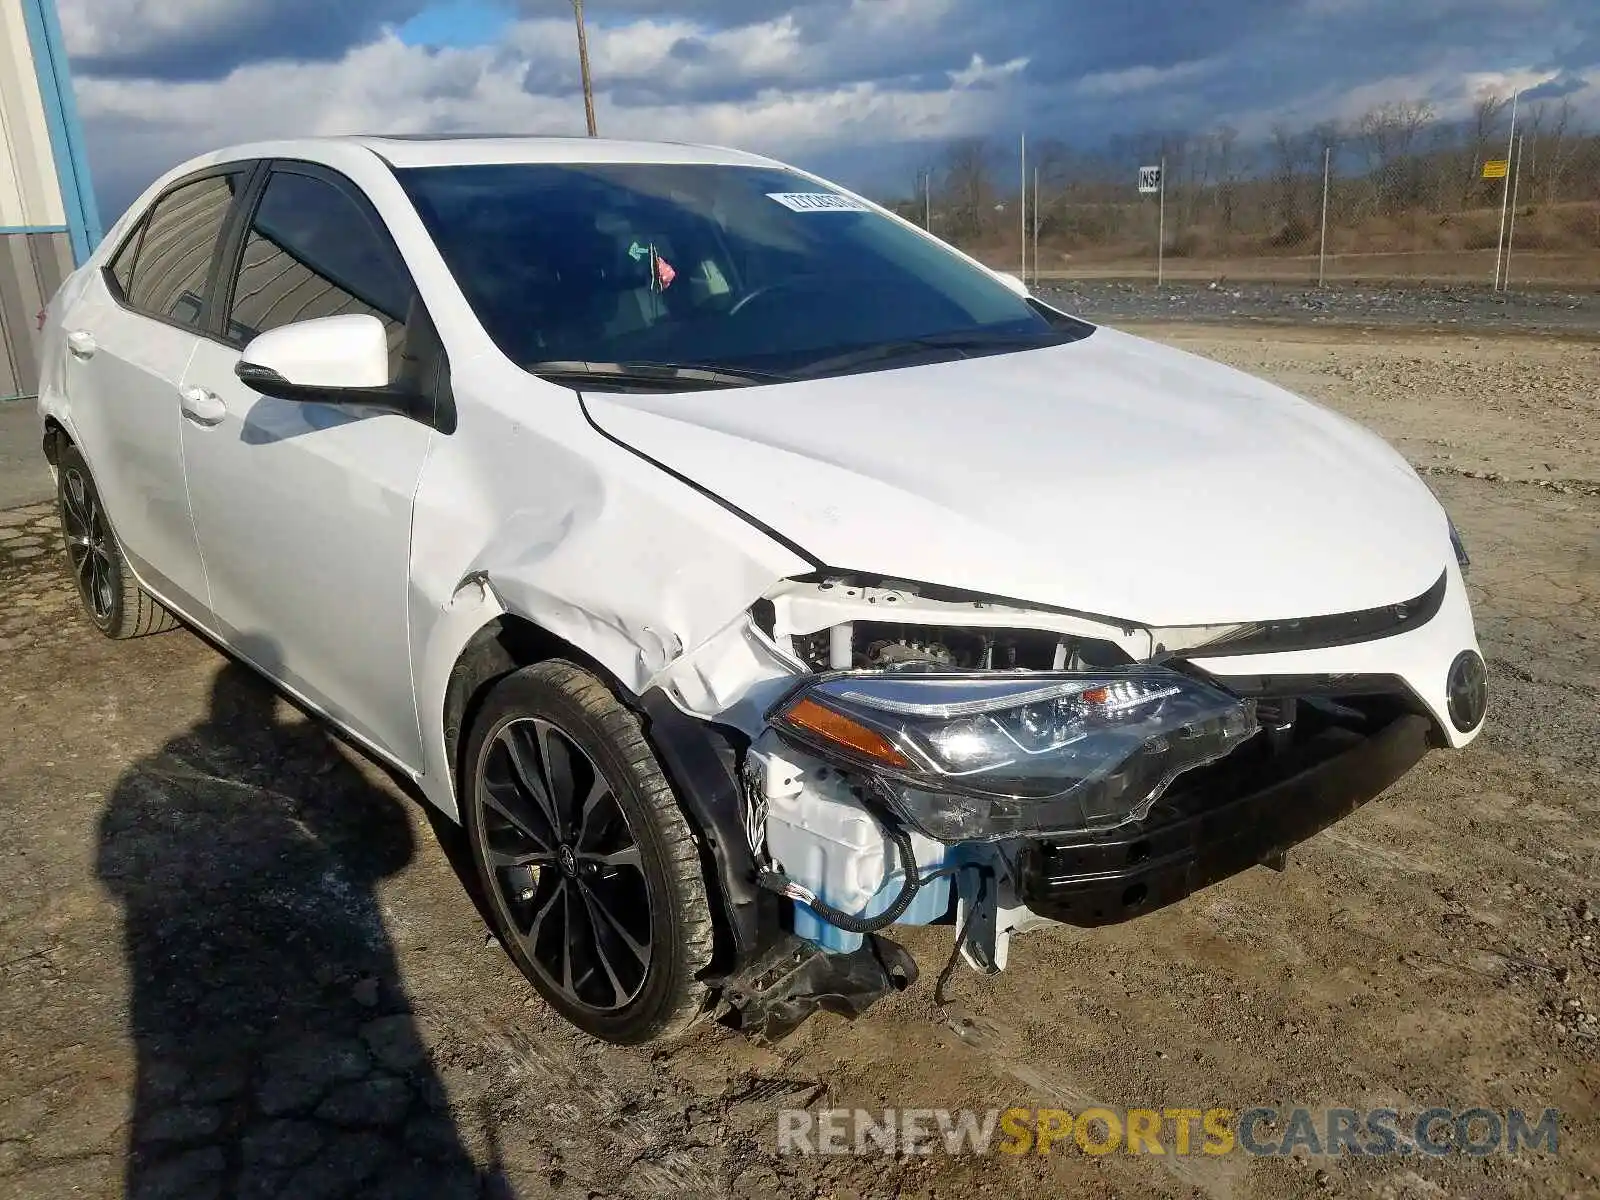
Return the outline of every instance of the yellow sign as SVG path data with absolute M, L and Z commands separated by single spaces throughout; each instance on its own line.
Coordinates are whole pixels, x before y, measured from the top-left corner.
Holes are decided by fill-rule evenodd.
M 1509 160 L 1488 160 L 1483 163 L 1482 177 L 1486 179 L 1498 179 L 1507 177 L 1509 164 Z

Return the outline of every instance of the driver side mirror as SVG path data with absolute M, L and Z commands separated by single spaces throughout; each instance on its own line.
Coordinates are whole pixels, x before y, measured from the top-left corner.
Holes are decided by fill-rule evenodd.
M 249 342 L 235 367 L 235 375 L 250 388 L 264 395 L 291 401 L 375 405 L 409 411 L 409 401 L 389 385 L 389 352 L 384 324 L 371 314 L 345 314 L 297 322 L 264 332 Z

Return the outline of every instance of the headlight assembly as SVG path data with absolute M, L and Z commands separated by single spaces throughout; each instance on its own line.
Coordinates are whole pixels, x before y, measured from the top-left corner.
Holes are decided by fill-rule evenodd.
M 957 674 L 922 672 L 857 672 L 822 676 L 789 696 L 768 718 L 779 732 L 832 760 L 871 773 L 886 801 L 928 836 L 946 842 L 990 840 L 1027 833 L 1112 827 L 1141 818 L 1176 776 L 1229 753 L 1257 730 L 1254 704 L 1172 670 L 1142 666 L 1087 673 Z

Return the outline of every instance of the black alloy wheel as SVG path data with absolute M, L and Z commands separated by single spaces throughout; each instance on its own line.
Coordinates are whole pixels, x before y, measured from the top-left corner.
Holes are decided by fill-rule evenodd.
M 97 495 L 79 463 L 63 468 L 60 489 L 60 510 L 68 561 L 86 610 L 97 626 L 105 629 L 111 622 L 120 588 L 119 568 L 109 529 Z
M 122 640 L 177 628 L 175 616 L 138 584 L 117 537 L 95 482 L 78 448 L 68 441 L 62 447 L 57 463 L 57 499 L 67 563 L 86 615 L 107 637 Z
M 527 718 L 503 724 L 490 745 L 480 781 L 484 840 L 498 898 L 512 918 L 511 927 L 544 983 L 573 1003 L 602 1011 L 619 1010 L 638 995 L 651 962 L 650 885 L 642 867 L 641 851 L 611 786 L 579 744 L 547 719 Z
M 618 1043 L 644 1042 L 680 1033 L 706 1008 L 707 990 L 696 976 L 711 960 L 713 928 L 697 844 L 634 713 L 622 705 L 599 677 L 558 659 L 522 669 L 493 684 L 472 722 L 459 790 L 464 824 L 487 908 L 504 947 L 542 996 L 567 1019 L 594 1036 Z

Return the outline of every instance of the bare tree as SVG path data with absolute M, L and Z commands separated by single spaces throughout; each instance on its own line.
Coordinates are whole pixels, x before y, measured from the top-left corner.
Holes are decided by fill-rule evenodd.
M 1240 168 L 1242 164 L 1239 149 L 1239 134 L 1237 129 L 1224 123 L 1213 132 L 1211 140 L 1215 157 L 1215 172 L 1218 183 L 1215 201 L 1220 226 L 1224 234 L 1232 234 L 1236 226 Z
M 1422 137 L 1433 122 L 1435 113 L 1431 103 L 1424 100 L 1400 100 L 1384 104 L 1363 115 L 1356 124 L 1356 139 L 1364 154 L 1375 208 L 1381 212 L 1393 212 L 1420 201 L 1424 190 L 1420 156 Z
M 1593 144 L 1595 138 L 1572 137 L 1571 130 L 1574 112 L 1571 96 L 1563 97 L 1553 119 L 1549 133 L 1541 137 L 1537 132 L 1534 138 L 1536 162 L 1542 162 L 1544 191 L 1547 205 L 1558 201 L 1564 193 L 1564 184 L 1571 173 L 1586 142 Z M 1541 103 L 1536 117 L 1542 126 L 1545 106 Z
M 1503 154 L 1508 101 L 1485 91 L 1462 121 L 1440 122 L 1427 102 L 1407 99 L 1378 106 L 1348 126 L 1328 121 L 1309 128 L 1281 124 L 1262 140 L 1248 140 L 1224 123 L 1200 132 L 1151 130 L 1102 136 L 1065 131 L 1029 140 L 1029 165 L 1040 170 L 1040 254 L 1091 256 L 1115 263 L 1148 253 L 1156 224 L 1153 198 L 1136 194 L 1134 169 L 1166 159 L 1168 253 L 1193 255 L 1294 254 L 1316 247 L 1325 153 L 1330 154 L 1329 246 L 1332 250 L 1426 250 L 1462 241 L 1460 230 L 1442 242 L 1439 231 L 1452 225 L 1432 217 L 1483 200 L 1482 163 Z M 1527 228 L 1561 247 L 1600 245 L 1600 136 L 1584 125 L 1572 99 L 1529 103 L 1519 114 L 1519 129 L 1527 133 L 1520 191 L 1524 199 L 1562 208 Z M 1017 182 L 995 142 L 973 137 L 942 146 L 928 162 L 937 232 L 982 253 L 1011 243 L 1016 226 L 1013 215 L 996 216 L 999 203 L 1011 210 Z M 917 221 L 923 220 L 921 174 L 915 196 L 895 207 Z M 1480 220 L 1466 228 L 1467 237 L 1480 236 Z
M 950 233 L 957 237 L 977 238 L 982 234 L 996 199 L 996 192 L 993 180 L 993 152 L 988 140 L 981 138 L 965 138 L 951 143 L 945 153 L 940 190 L 950 214 Z
M 1275 236 L 1283 245 L 1298 242 L 1308 237 L 1312 226 L 1308 218 L 1308 205 L 1320 179 L 1321 147 L 1311 131 L 1295 131 L 1282 124 L 1273 126 L 1270 137 L 1270 179 L 1273 197 L 1273 209 L 1278 228 Z
M 1463 176 L 1461 198 L 1463 206 L 1469 205 L 1481 194 L 1481 165 L 1490 158 L 1494 150 L 1501 118 L 1510 103 L 1510 98 L 1497 95 L 1487 88 L 1479 92 L 1466 133 L 1467 140 L 1462 157 Z

